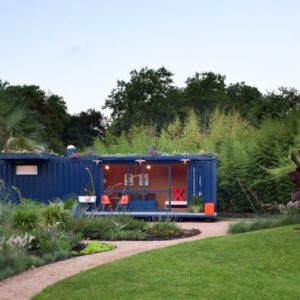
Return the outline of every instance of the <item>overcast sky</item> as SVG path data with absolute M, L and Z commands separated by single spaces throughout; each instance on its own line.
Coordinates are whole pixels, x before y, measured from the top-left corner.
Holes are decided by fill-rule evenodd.
M 147 66 L 153 68 L 164 66 L 174 74 L 175 83 L 180 86 L 184 85 L 185 79 L 197 72 L 212 71 L 227 75 L 227 84 L 240 81 L 256 86 L 263 92 L 283 86 L 300 88 L 300 1 L 284 0 L 278 1 L 256 0 L 142 0 L 34 0 L 0 0 L 0 78 L 14 84 L 35 84 L 45 90 L 63 96 L 71 113 L 76 113 L 89 108 L 100 109 L 106 97 L 115 86 L 118 79 L 128 79 L 131 70 Z

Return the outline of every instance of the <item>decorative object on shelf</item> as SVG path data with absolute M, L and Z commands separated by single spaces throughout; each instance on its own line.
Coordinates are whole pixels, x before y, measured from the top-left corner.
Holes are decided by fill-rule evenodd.
M 146 173 L 142 174 L 142 173 L 138 175 L 139 179 L 139 186 L 148 186 L 149 184 L 149 175 Z

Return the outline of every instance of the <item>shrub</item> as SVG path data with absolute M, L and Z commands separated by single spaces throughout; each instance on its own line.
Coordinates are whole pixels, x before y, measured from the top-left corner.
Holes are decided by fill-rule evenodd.
M 300 223 L 300 214 L 294 214 L 292 215 L 282 215 L 277 217 L 264 219 L 257 219 L 253 221 L 245 221 L 231 224 L 229 228 L 228 233 L 234 234 L 238 233 L 242 233 L 252 231 L 263 229 L 278 227 L 287 225 Z
M 46 227 L 48 228 L 43 228 L 35 232 L 35 238 L 33 242 L 35 248 L 40 250 L 42 255 L 48 254 L 55 255 L 56 252 L 60 253 L 64 253 L 67 255 L 76 244 L 80 241 L 81 237 L 82 236 L 78 233 L 66 232 L 54 227 Z
M 29 256 L 25 248 L 14 245 L 13 248 L 10 244 L 6 244 L 1 246 L 0 253 L 0 280 L 13 275 L 21 272 L 27 269 L 32 266 L 37 266 L 43 264 L 43 260 L 37 257 Z
M 90 241 L 86 247 L 82 250 L 81 249 L 80 254 L 85 255 L 91 254 L 94 253 L 98 253 L 106 251 L 115 249 L 116 247 L 115 245 L 106 243 L 103 243 L 99 241 Z
M 141 230 L 124 230 L 119 228 L 115 228 L 108 231 L 105 235 L 105 239 L 110 240 L 143 240 L 146 236 L 145 232 L 144 232 Z
M 42 213 L 45 221 L 46 225 L 54 225 L 57 223 L 65 224 L 70 215 L 70 212 L 64 208 L 64 206 L 63 202 L 59 201 L 61 202 L 52 202 L 44 208 Z
M 2 201 L 0 199 L 0 225 L 3 225 L 11 223 L 11 219 L 16 207 L 16 205 L 11 203 L 12 202 L 8 202 Z
M 38 228 L 41 224 L 41 215 L 39 210 L 34 209 L 30 207 L 19 206 L 16 210 L 12 217 L 12 227 L 16 229 L 25 232 L 31 231 L 34 229 Z
M 146 234 L 152 237 L 158 237 L 171 236 L 169 235 L 175 236 L 179 236 L 182 232 L 182 230 L 174 223 L 167 221 L 166 222 L 162 222 L 150 224 L 146 227 Z
M 71 210 L 74 205 L 77 201 L 77 197 L 75 196 L 71 196 L 69 197 L 65 200 L 63 205 L 64 207 L 64 209 L 69 210 Z

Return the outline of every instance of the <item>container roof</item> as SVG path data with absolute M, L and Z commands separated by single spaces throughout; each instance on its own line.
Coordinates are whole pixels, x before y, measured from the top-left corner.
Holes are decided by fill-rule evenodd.
M 155 156 L 143 155 L 121 155 L 101 156 L 97 155 L 87 156 L 77 156 L 71 157 L 61 156 L 45 153 L 0 153 L 0 160 L 17 160 L 28 161 L 32 160 L 39 161 L 57 160 L 64 161 L 88 161 L 111 162 L 125 162 L 162 161 L 179 161 L 202 160 L 213 160 L 217 159 L 213 156 L 205 155 L 159 155 Z

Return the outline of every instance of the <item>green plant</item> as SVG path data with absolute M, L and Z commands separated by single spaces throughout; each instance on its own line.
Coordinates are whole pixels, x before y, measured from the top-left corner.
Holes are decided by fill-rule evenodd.
M 86 188 L 84 190 L 85 195 L 90 196 L 94 196 L 95 194 L 95 190 L 94 179 L 90 169 L 87 166 L 85 169 L 87 172 L 89 176 L 90 181 Z
M 198 212 L 203 211 L 203 207 L 202 198 L 201 196 L 195 196 L 197 195 L 193 196 L 190 203 L 189 208 L 188 208 L 190 212 Z
M 112 250 L 116 248 L 116 245 L 105 243 L 103 243 L 99 241 L 90 241 L 86 247 L 84 249 L 80 251 L 80 254 L 85 255 L 96 253 L 104 252 L 105 251 Z
M 24 232 L 32 231 L 32 230 L 37 228 L 40 227 L 42 222 L 40 210 L 37 210 L 29 206 L 29 207 L 24 206 L 20 205 L 15 211 L 12 217 L 12 224 L 13 228 L 17 229 Z
M 35 266 L 41 265 L 43 263 L 42 259 L 28 255 L 25 249 L 16 247 L 12 249 L 10 246 L 4 246 L 0 251 L 0 280 L 13 275 L 21 272 L 25 270 L 34 265 Z
M 145 232 L 142 232 L 144 231 L 138 229 L 136 230 L 124 230 L 119 228 L 115 228 L 110 230 L 105 234 L 105 239 L 112 240 L 143 240 L 146 236 Z
M 34 247 L 40 251 L 42 255 L 49 254 L 56 252 L 62 252 L 67 255 L 75 245 L 79 242 L 81 238 L 81 234 L 79 233 L 66 232 L 54 227 L 48 227 L 40 229 L 34 232 L 35 237 L 33 241 Z
M 281 215 L 276 217 L 268 218 L 263 218 L 250 221 L 244 221 L 231 224 L 229 228 L 228 233 L 234 234 L 238 233 L 242 233 L 252 231 L 256 231 L 256 230 L 272 228 L 279 227 L 291 224 L 295 224 L 300 223 L 300 214 L 295 214 L 291 215 Z
M 145 231 L 148 236 L 155 237 L 174 236 L 179 236 L 182 232 L 182 231 L 175 223 L 167 221 L 163 222 L 161 222 L 149 224 L 150 225 L 146 226 Z
M 42 212 L 46 225 L 55 225 L 56 223 L 60 223 L 64 224 L 70 216 L 70 212 L 64 208 L 64 206 L 63 202 L 59 201 L 55 202 L 50 202 L 49 205 L 46 205 L 43 210 Z
M 69 197 L 65 200 L 63 205 L 64 207 L 64 209 L 72 211 L 71 210 L 72 208 L 77 201 L 77 197 L 75 196 L 71 196 Z

